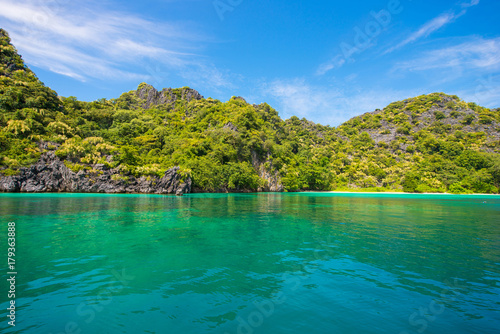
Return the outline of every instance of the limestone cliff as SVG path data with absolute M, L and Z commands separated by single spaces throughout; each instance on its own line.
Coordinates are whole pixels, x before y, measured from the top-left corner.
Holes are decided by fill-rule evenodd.
M 191 178 L 183 179 L 177 166 L 166 171 L 163 177 L 143 177 L 137 178 L 132 175 L 122 176 L 115 170 L 106 169 L 104 165 L 95 165 L 93 170 L 82 170 L 76 173 L 67 168 L 63 162 L 52 152 L 44 152 L 37 163 L 27 168 L 21 168 L 18 175 L 0 178 L 0 191 L 5 192 L 69 192 L 92 193 L 137 193 L 170 194 L 182 195 L 191 191 Z

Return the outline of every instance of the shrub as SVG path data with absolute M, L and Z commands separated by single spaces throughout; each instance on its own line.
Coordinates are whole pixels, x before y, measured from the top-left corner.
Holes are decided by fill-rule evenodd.
M 437 120 L 441 120 L 447 117 L 446 116 L 444 113 L 444 112 L 438 110 L 434 112 L 434 115 Z
M 484 124 L 491 124 L 493 122 L 493 118 L 487 115 L 481 115 L 479 119 L 479 123 Z
M 124 183 L 128 183 L 129 179 L 129 177 L 128 176 L 124 176 L 117 174 L 113 174 L 111 177 L 112 180 L 115 181 L 123 181 Z
M 463 187 L 462 186 L 460 183 L 453 183 L 449 188 L 449 192 L 452 194 L 467 194 L 472 193 L 471 191 Z
M 71 162 L 66 160 L 64 163 L 70 170 L 76 173 L 77 173 L 85 168 L 86 167 L 82 165 L 77 163 L 71 163 Z
M 65 135 L 69 135 L 73 134 L 73 130 L 70 126 L 65 123 L 57 121 L 58 122 L 53 122 L 49 123 L 47 127 L 49 131 L 56 134 Z
M 139 176 L 157 176 L 161 177 L 164 172 L 163 168 L 162 170 L 159 164 L 152 164 L 154 165 L 144 166 L 140 166 L 135 169 L 135 173 Z
M 465 125 L 469 125 L 475 120 L 475 116 L 472 114 L 468 114 L 470 115 L 465 116 L 461 123 Z
M 407 122 L 406 122 L 401 125 L 403 126 L 398 127 L 396 131 L 396 132 L 400 134 L 409 135 L 411 130 L 411 125 Z
M 447 108 L 450 109 L 454 110 L 456 107 L 456 103 L 453 101 L 449 101 L 446 105 Z
M 415 192 L 420 193 L 431 193 L 438 192 L 437 190 L 431 187 L 426 184 L 422 184 L 422 183 L 415 188 Z
M 419 184 L 419 179 L 416 175 L 412 174 L 409 174 L 405 176 L 405 177 L 402 184 L 404 193 L 405 192 L 411 193 L 415 192 Z
M 28 134 L 31 130 L 28 126 L 26 122 L 22 120 L 8 120 L 6 130 L 12 132 L 16 137 L 20 134 Z
M 17 169 L 16 169 L 6 168 L 8 169 L 0 170 L 0 174 L 2 174 L 4 176 L 13 176 L 18 175 L 20 171 Z

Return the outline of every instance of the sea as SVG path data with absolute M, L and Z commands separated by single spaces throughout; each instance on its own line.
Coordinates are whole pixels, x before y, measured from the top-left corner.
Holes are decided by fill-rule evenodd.
M 2 256 L 0 294 L 0 332 L 61 334 L 170 333 L 272 334 L 367 333 L 421 334 L 500 333 L 500 195 L 452 195 L 333 193 L 190 194 L 183 196 L 117 194 L 0 194 L 0 252 Z

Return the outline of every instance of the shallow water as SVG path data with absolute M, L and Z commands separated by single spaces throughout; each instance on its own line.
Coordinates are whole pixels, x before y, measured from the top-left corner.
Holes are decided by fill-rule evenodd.
M 0 323 L 1 333 L 372 333 L 500 333 L 500 196 L 299 193 L 294 194 L 193 194 L 181 197 L 148 195 L 21 194 L 0 194 L 1 244 L 7 254 L 7 221 L 16 222 L 16 327 L 9 326 L 5 315 Z M 1 309 L 8 308 L 7 283 L 3 278 L 0 293 Z M 1 272 L 6 278 L 7 268 L 5 260 Z

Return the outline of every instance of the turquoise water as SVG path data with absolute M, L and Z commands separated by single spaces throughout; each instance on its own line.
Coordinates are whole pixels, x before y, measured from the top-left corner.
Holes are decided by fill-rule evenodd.
M 16 327 L 7 325 L 8 287 L 5 278 L 0 286 L 0 307 L 4 310 L 0 326 L 1 333 L 306 333 L 500 333 L 500 196 L 481 196 L 299 193 L 295 194 L 193 194 L 182 197 L 145 195 L 21 194 L 0 194 L 1 251 L 7 255 L 7 221 L 16 222 L 17 239 L 16 256 Z M 6 258 L 1 268 L 3 277 L 7 274 Z

